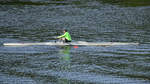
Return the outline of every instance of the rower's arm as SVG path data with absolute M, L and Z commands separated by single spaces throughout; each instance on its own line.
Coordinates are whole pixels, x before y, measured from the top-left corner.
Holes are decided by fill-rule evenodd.
M 66 33 L 62 35 L 57 37 L 58 38 L 60 38 L 65 37 Z

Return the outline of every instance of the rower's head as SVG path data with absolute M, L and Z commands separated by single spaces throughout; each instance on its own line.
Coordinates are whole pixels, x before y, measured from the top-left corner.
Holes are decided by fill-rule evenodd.
M 64 33 L 68 31 L 66 30 L 65 28 L 63 31 Z

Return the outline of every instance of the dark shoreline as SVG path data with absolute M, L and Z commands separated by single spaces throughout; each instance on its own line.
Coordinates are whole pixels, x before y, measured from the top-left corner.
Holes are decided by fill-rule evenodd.
M 48 2 L 42 1 L 34 1 L 30 0 L 32 1 L 20 0 L 12 0 L 14 1 L 10 0 L 1 0 L 0 3 L 0 5 L 44 5 L 53 4 L 62 5 L 60 4 L 66 5 L 71 3 L 67 3 L 70 2 L 74 4 L 78 4 L 82 1 L 74 0 L 76 1 L 71 1 L 65 0 L 67 1 L 61 0 L 55 0 L 53 1 L 49 0 Z M 129 7 L 145 6 L 150 6 L 150 0 L 92 0 L 95 1 L 102 3 L 106 3 L 109 4 L 122 6 Z M 87 0 L 89 1 L 91 0 Z M 84 2 L 83 0 L 82 2 Z

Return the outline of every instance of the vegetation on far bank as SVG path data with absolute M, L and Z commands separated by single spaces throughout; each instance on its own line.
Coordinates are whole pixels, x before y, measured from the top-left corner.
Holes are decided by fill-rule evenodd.
M 68 0 L 64 1 L 66 0 L 51 0 L 48 2 L 40 1 L 36 2 L 28 1 L 24 0 L 26 1 L 20 0 L 12 0 L 14 1 L 10 0 L 2 0 L 1 2 L 0 0 L 0 5 L 42 5 L 55 4 L 60 5 L 75 4 L 82 4 L 80 3 L 81 1 L 83 5 L 84 3 L 82 2 L 94 1 L 98 1 L 99 2 L 106 3 L 115 5 L 126 6 L 130 7 L 145 6 L 150 6 L 150 0 L 82 0 L 84 1 L 80 0 L 82 1 L 75 0 L 71 1 L 71 0 L 70 1 Z

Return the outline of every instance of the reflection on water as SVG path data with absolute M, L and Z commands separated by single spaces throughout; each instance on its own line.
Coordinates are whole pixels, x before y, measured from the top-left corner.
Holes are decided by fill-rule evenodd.
M 62 49 L 58 52 L 61 54 L 59 58 L 60 60 L 60 71 L 66 72 L 70 72 L 71 70 L 70 71 L 71 63 L 70 65 L 71 61 L 70 52 L 71 46 L 62 46 Z M 58 78 L 58 83 L 61 84 L 70 84 L 70 81 L 68 79 L 61 77 L 62 78 Z
M 15 1 L 7 0 L 9 1 L 2 0 L 4 1 L 0 1 L 0 5 L 34 5 L 38 6 L 43 5 L 48 5 L 52 4 L 61 5 L 70 5 L 68 4 L 72 5 L 70 4 L 74 5 L 72 4 L 80 5 L 80 4 L 85 2 L 89 2 L 91 0 L 80 0 L 82 1 L 76 0 L 36 0 L 38 1 L 34 0 L 29 0 L 31 1 L 27 0 L 13 0 Z M 148 0 L 93 0 L 91 1 L 96 1 L 102 3 L 100 2 L 107 3 L 116 5 L 127 6 L 133 7 L 142 6 L 150 6 L 150 1 Z
M 60 50 L 59 54 L 60 53 L 61 54 L 59 58 L 60 60 L 60 62 L 61 66 L 60 64 L 61 68 L 59 68 L 63 71 L 68 71 L 69 73 L 70 69 L 70 64 L 71 60 L 70 53 L 71 46 L 63 46 L 62 48 L 64 49 Z
M 116 5 L 127 6 L 131 7 L 144 6 L 150 6 L 150 0 L 98 0 L 96 1 L 101 1 L 105 3 L 116 4 Z

